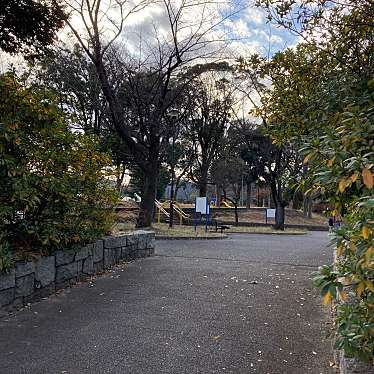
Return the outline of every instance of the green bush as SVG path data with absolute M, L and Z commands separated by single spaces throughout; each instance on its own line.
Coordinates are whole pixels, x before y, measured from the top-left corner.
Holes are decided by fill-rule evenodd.
M 338 300 L 336 307 L 337 315 L 336 322 L 337 332 L 336 347 L 344 350 L 347 356 L 356 357 L 366 362 L 374 362 L 374 210 L 373 165 L 374 114 L 372 105 L 374 97 L 374 80 L 362 81 L 346 78 L 345 82 L 351 83 L 336 89 L 335 92 L 341 93 L 340 110 L 335 110 L 332 115 L 326 116 L 326 128 L 330 127 L 332 131 L 325 131 L 325 135 L 319 139 L 311 139 L 305 149 L 316 172 L 312 175 L 315 188 L 328 195 L 336 213 L 343 215 L 343 224 L 336 232 L 333 240 L 336 250 L 335 271 L 326 271 L 327 267 L 321 268 L 314 278 L 315 285 L 320 288 L 325 305 L 332 300 Z M 329 104 L 328 98 L 323 97 L 323 102 Z M 325 113 L 331 114 L 326 109 Z
M 25 254 L 37 251 L 43 254 L 50 253 L 57 249 L 63 249 L 76 245 L 92 241 L 109 230 L 113 221 L 113 207 L 117 198 L 116 194 L 109 184 L 105 170 L 112 162 L 107 155 L 99 151 L 99 143 L 94 137 L 70 131 L 67 125 L 68 121 L 56 104 L 53 94 L 23 87 L 13 75 L 0 76 L 0 232 L 2 236 L 2 245 L 0 249 L 0 271 L 11 265 L 9 253 Z

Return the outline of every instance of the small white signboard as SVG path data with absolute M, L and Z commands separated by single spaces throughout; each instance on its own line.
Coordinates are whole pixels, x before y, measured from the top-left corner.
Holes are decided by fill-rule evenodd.
M 198 213 L 205 214 L 209 214 L 209 206 L 207 203 L 207 197 L 197 197 L 196 200 L 196 212 Z
M 266 214 L 267 218 L 275 218 L 275 214 L 276 210 L 274 209 L 266 209 Z

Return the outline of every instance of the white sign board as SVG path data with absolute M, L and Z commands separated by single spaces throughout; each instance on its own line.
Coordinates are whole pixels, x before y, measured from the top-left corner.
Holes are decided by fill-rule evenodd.
M 266 209 L 266 214 L 267 218 L 275 218 L 275 214 L 276 210 L 274 209 Z
M 209 206 L 207 203 L 207 197 L 197 197 L 196 200 L 195 208 L 197 213 L 205 214 L 209 214 Z

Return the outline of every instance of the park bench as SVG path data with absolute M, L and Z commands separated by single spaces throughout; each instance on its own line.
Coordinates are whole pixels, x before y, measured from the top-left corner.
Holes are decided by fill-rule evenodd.
M 215 230 L 217 233 L 219 229 L 222 235 L 223 234 L 225 230 L 230 229 L 230 226 L 225 225 L 223 224 L 219 224 L 216 220 L 215 223 Z

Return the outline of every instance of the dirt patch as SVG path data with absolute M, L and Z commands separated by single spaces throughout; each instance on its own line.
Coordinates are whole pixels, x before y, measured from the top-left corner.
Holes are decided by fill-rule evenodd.
M 286 214 L 285 223 L 292 225 L 302 225 L 319 226 L 327 224 L 327 219 L 323 216 L 319 214 L 313 214 L 313 217 L 310 219 L 304 217 L 302 212 L 291 209 L 286 209 Z M 265 223 L 265 209 L 257 209 L 255 208 L 253 209 L 239 211 L 239 222 L 260 223 Z M 227 211 L 221 210 L 214 213 L 214 218 L 219 220 L 226 221 L 235 221 L 235 215 L 233 211 Z M 275 223 L 274 218 L 268 219 L 268 223 L 272 224 Z

